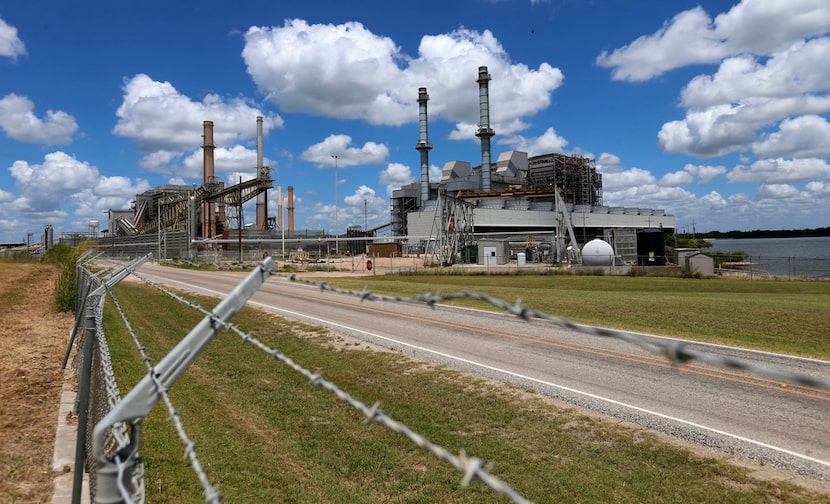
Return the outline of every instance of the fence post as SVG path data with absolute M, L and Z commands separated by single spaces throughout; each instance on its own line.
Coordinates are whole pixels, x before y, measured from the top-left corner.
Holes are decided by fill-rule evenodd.
M 71 504 L 80 504 L 82 499 L 83 475 L 86 468 L 87 445 L 93 354 L 95 349 L 94 340 L 96 336 L 96 312 L 103 309 L 105 289 L 101 286 L 89 293 L 92 281 L 102 282 L 83 267 L 98 256 L 88 259 L 92 251 L 87 250 L 76 262 L 76 296 L 81 296 L 76 302 L 78 313 L 63 364 L 65 368 L 69 358 L 75 337 L 83 321 L 83 334 L 80 351 L 82 358 L 75 407 L 78 418 L 72 495 Z M 125 267 L 118 273 L 111 275 L 107 282 L 109 286 L 115 285 L 128 274 L 145 262 L 149 254 L 134 261 Z
M 227 295 L 213 310 L 211 314 L 206 316 L 113 408 L 95 427 L 93 433 L 93 453 L 97 462 L 95 502 L 105 503 L 123 502 L 119 488 L 127 486 L 139 461 L 138 452 L 141 435 L 141 422 L 161 398 L 163 393 L 170 389 L 233 315 L 239 311 L 247 301 L 275 270 L 275 264 L 272 258 L 268 257 Z M 118 460 L 108 458 L 104 446 L 106 431 L 119 421 L 130 425 L 130 444 L 117 453 Z M 211 500 L 218 495 L 206 495 L 206 500 Z
M 82 366 L 79 379 L 77 410 L 78 416 L 78 426 L 76 442 L 72 499 L 72 504 L 80 504 L 85 466 L 88 416 L 89 412 L 90 386 L 95 333 L 96 329 L 95 320 L 95 303 L 88 300 L 85 304 L 83 345 L 81 350 L 82 354 Z

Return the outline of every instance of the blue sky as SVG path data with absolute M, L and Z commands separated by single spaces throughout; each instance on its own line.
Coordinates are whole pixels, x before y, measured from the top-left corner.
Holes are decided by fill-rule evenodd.
M 479 117 L 477 68 L 489 67 L 493 153 L 516 149 L 533 155 L 555 152 L 591 156 L 603 174 L 605 205 L 662 208 L 675 216 L 679 231 L 815 228 L 830 225 L 830 4 L 825 0 L 666 1 L 662 0 L 454 0 L 450 2 L 327 1 L 281 2 L 252 0 L 234 5 L 213 0 L 172 2 L 34 1 L 0 5 L 0 241 L 37 240 L 47 223 L 59 233 L 88 230 L 90 218 L 106 223 L 107 208 L 127 208 L 137 193 L 165 183 L 200 184 L 202 120 L 215 122 L 216 176 L 229 183 L 255 176 L 257 114 L 265 117 L 264 155 L 277 184 L 295 189 L 296 227 L 334 231 L 336 206 L 340 231 L 351 225 L 388 223 L 391 190 L 419 177 L 417 88 L 428 88 L 431 177 L 437 177 L 445 162 L 459 160 L 480 164 L 480 145 L 474 135 Z M 276 191 L 270 192 L 269 212 L 276 215 Z M 253 209 L 245 208 L 246 223 L 253 221 Z

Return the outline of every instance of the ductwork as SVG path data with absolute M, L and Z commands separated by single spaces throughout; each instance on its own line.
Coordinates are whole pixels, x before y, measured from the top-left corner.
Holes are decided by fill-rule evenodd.
M 489 105 L 489 82 L 491 79 L 486 66 L 480 66 L 477 81 L 479 85 L 480 119 L 480 125 L 475 135 L 481 139 L 482 169 L 482 182 L 481 187 L 482 191 L 489 192 L 491 189 L 491 138 L 496 133 L 490 128 Z

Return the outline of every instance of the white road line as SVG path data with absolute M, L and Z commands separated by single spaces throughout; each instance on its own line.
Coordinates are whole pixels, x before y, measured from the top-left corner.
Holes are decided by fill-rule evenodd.
M 248 304 L 255 305 L 273 311 L 282 312 L 297 317 L 359 333 L 420 351 L 437 355 L 442 357 L 544 385 L 593 399 L 686 425 L 691 427 L 734 439 L 766 449 L 772 450 L 830 468 L 830 461 L 822 460 L 741 436 L 664 414 L 593 394 L 488 365 L 405 342 L 327 320 L 249 300 Z M 222 297 L 224 293 L 173 280 L 166 280 L 206 292 Z

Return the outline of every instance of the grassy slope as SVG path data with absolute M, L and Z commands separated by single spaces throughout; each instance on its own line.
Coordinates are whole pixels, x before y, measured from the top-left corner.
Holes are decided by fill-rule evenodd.
M 688 451 L 662 442 L 648 432 L 590 418 L 570 409 L 555 408 L 538 397 L 524 397 L 515 390 L 389 353 L 379 353 L 353 347 L 345 350 L 320 331 L 245 308 L 233 321 L 312 371 L 320 371 L 338 386 L 369 405 L 379 400 L 386 413 L 454 453 L 463 451 L 497 464 L 493 472 L 526 497 L 538 502 L 830 502 L 830 496 L 811 493 L 787 483 L 755 480 L 745 469 L 695 455 Z M 251 346 L 242 344 L 238 336 L 222 332 L 170 393 L 209 477 L 224 494 L 227 502 L 505 502 L 480 483 L 460 489 L 461 475 L 400 436 L 376 425 L 364 426 L 360 415 L 336 398 Z M 201 491 L 163 407 L 157 406 L 145 422 L 142 454 L 147 464 L 148 502 L 203 502 Z M 131 284 L 117 287 L 119 298 L 155 363 L 201 318 L 197 314 L 147 288 Z M 108 314 L 106 328 L 123 395 L 146 371 L 123 327 Z M 564 290 L 569 279 L 553 288 L 547 279 L 520 278 L 531 288 L 520 295 L 532 305 L 543 289 Z M 587 300 L 614 290 L 613 282 L 601 288 L 573 282 L 570 293 L 580 286 Z M 480 278 L 475 289 L 513 289 L 494 279 Z M 413 286 L 418 293 L 441 285 L 441 278 Z M 391 277 L 381 281 L 399 290 L 401 280 Z M 666 286 L 653 291 L 673 295 L 678 287 Z M 599 318 L 613 316 L 610 308 Z M 203 298 L 203 307 L 216 304 Z M 532 300 L 527 292 L 540 292 Z

